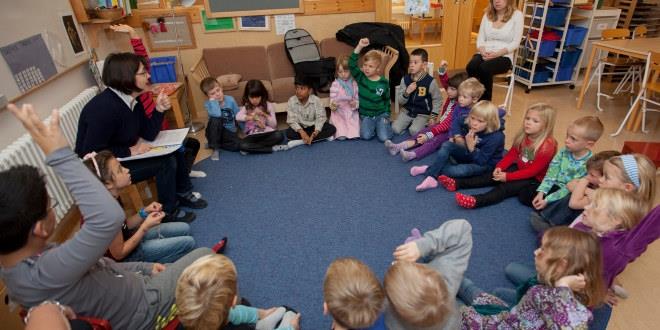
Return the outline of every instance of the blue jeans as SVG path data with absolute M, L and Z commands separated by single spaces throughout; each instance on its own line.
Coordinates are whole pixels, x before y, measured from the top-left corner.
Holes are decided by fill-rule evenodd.
M 446 140 L 442 145 L 437 154 L 437 157 L 435 161 L 426 171 L 425 175 L 427 176 L 436 177 L 442 174 L 453 178 L 457 178 L 475 176 L 483 173 L 489 170 L 490 166 L 475 164 L 471 162 L 472 160 L 466 147 Z
M 471 306 L 473 303 L 476 297 L 485 292 L 485 291 L 477 286 L 468 278 L 464 277 L 460 285 L 459 289 L 457 293 L 457 297 L 466 305 Z
M 145 235 L 140 243 L 123 261 L 137 261 L 148 262 L 171 263 L 176 261 L 183 256 L 194 249 L 195 245 L 195 240 L 190 234 L 190 227 L 187 223 L 179 222 L 170 222 L 161 224 L 150 229 Z
M 526 265 L 519 263 L 513 262 L 508 264 L 505 268 L 505 275 L 516 287 L 526 282 L 532 277 L 538 276 L 535 269 Z
M 370 140 L 376 135 L 381 142 L 392 138 L 393 134 L 392 128 L 390 122 L 390 113 L 383 113 L 383 114 L 373 117 L 364 116 L 360 115 L 360 138 L 364 140 Z

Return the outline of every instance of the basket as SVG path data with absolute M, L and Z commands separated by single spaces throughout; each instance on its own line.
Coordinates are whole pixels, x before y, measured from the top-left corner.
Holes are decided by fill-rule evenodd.
M 575 67 L 576 66 L 572 66 L 568 67 L 560 67 L 557 72 L 555 79 L 555 81 L 568 81 L 572 79 L 573 74 Z
M 564 26 L 567 16 L 569 8 L 567 7 L 548 7 L 545 24 L 551 26 Z M 536 10 L 535 16 L 542 17 L 544 8 L 539 6 Z
M 175 66 L 176 60 L 176 56 L 165 56 L 161 57 L 154 57 L 150 58 L 150 67 L 151 83 L 159 83 L 174 82 L 177 80 Z
M 587 35 L 588 29 L 583 27 L 573 25 L 569 25 L 565 40 L 565 46 L 580 46 L 586 35 Z
M 560 63 L 560 68 L 574 67 L 577 63 L 579 59 L 582 52 L 582 49 L 577 48 L 573 49 L 569 48 L 565 49 L 562 55 Z
M 96 8 L 96 13 L 97 17 L 101 19 L 116 20 L 123 17 L 123 9 L 121 8 L 98 8 L 97 10 Z

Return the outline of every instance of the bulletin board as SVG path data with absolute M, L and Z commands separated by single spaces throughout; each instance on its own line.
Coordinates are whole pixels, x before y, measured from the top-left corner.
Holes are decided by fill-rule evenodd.
M 186 13 L 181 14 L 154 16 L 142 16 L 144 26 L 148 27 L 154 24 L 158 25 L 158 17 L 163 18 L 166 31 L 158 30 L 154 32 L 149 29 L 145 30 L 146 41 L 150 51 L 164 51 L 180 49 L 189 49 L 196 48 L 196 44 L 190 16 Z
M 297 13 L 304 13 L 303 0 L 253 0 L 247 1 L 225 0 L 205 0 L 205 7 L 208 17 L 212 18 L 225 17 L 253 16 L 260 15 L 271 15 Z
M 25 86 L 19 86 L 11 67 L 4 57 L 0 55 L 0 94 L 4 94 L 10 101 L 15 100 L 47 84 L 66 72 L 86 63 L 88 59 L 88 49 L 84 39 L 82 26 L 73 20 L 64 21 L 63 17 L 68 15 L 75 16 L 68 0 L 53 0 L 49 1 L 12 1 L 11 10 L 0 11 L 0 18 L 4 26 L 21 27 L 6 30 L 7 33 L 0 34 L 0 47 L 8 47 L 19 43 L 37 45 L 47 52 L 47 57 L 51 59 L 54 72 L 44 69 L 44 61 L 34 61 L 34 67 L 38 68 L 49 78 L 35 86 L 26 89 Z M 76 29 L 79 37 L 75 38 L 72 27 Z M 24 20 L 28 19 L 35 24 L 26 24 Z M 17 63 L 11 63 L 15 68 Z M 30 61 L 26 59 L 24 64 Z

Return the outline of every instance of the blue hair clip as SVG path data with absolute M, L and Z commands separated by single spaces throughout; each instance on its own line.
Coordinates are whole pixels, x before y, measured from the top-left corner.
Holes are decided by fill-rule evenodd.
M 629 154 L 621 155 L 620 158 L 621 159 L 626 173 L 631 182 L 634 184 L 636 188 L 640 187 L 639 171 L 638 168 L 637 163 L 633 155 Z

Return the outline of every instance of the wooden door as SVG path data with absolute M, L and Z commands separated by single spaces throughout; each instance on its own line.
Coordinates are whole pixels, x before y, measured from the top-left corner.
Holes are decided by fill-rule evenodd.
M 461 4 L 460 7 L 460 21 L 457 30 L 457 46 L 455 54 L 455 68 L 464 68 L 476 52 L 476 41 L 480 25 L 484 10 L 488 4 L 489 0 L 459 0 Z

